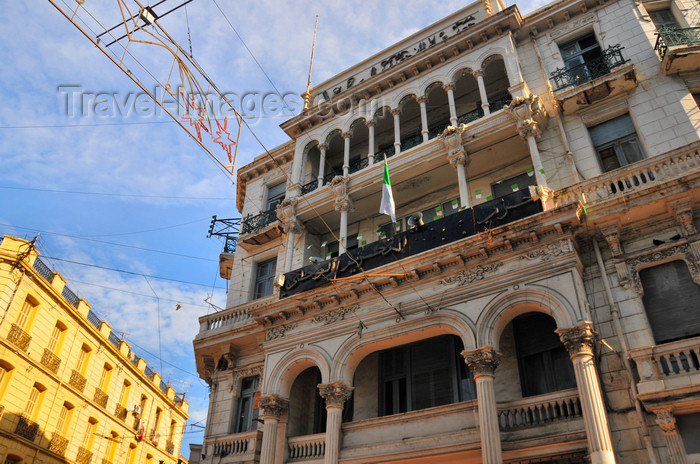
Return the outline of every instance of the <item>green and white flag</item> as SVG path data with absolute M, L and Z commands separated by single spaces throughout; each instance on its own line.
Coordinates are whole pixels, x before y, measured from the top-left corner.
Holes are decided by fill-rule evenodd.
M 389 215 L 394 223 L 396 222 L 395 211 L 395 205 L 392 193 L 390 178 L 389 173 L 388 164 L 385 157 L 385 164 L 383 180 L 383 186 L 381 202 L 379 210 L 379 213 Z

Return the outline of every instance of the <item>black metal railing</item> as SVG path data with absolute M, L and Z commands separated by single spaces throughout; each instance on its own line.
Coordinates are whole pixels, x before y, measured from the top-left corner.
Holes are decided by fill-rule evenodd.
M 27 352 L 30 342 L 32 337 L 21 328 L 13 323 L 11 327 L 10 331 L 7 337 L 7 340 L 12 343 L 20 349 L 25 352 Z
M 174 447 L 175 449 L 174 443 L 172 440 L 168 440 L 166 443 L 166 449 L 167 453 L 172 454 L 174 453 Z
M 349 164 L 349 171 L 347 171 L 351 174 L 355 172 L 359 171 L 365 168 L 369 165 L 369 158 L 361 158 L 354 161 Z
M 69 380 L 69 384 L 81 392 L 83 392 L 86 384 L 86 378 L 80 374 L 77 370 L 72 370 L 71 376 Z
M 99 318 L 95 313 L 90 310 L 88 312 L 87 318 L 90 323 L 97 329 L 99 330 L 99 327 L 101 322 Z
M 483 108 L 480 106 L 472 110 L 461 115 L 457 119 L 458 125 L 463 124 L 467 124 L 483 117 L 484 113 Z
M 154 373 L 150 367 L 146 366 L 144 369 L 144 375 L 150 379 L 153 377 Z
M 175 396 L 174 401 L 177 406 L 182 406 L 184 402 L 185 398 L 184 397 L 184 392 L 183 394 L 179 394 Z
M 655 49 L 662 59 L 665 57 L 668 47 L 675 46 L 692 45 L 696 45 L 700 44 L 700 27 L 683 28 L 667 27 L 662 27 L 657 30 L 657 39 Z
M 445 129 L 451 125 L 451 121 L 447 120 L 429 127 L 428 131 L 429 133 L 429 139 L 432 139 L 436 137 L 441 134 Z M 459 121 L 459 117 L 458 120 L 458 124 L 462 124 Z
M 237 246 L 237 237 L 229 236 L 228 235 L 225 239 L 224 248 L 223 252 L 226 253 L 235 253 Z
M 93 399 L 96 403 L 104 408 L 107 404 L 109 397 L 109 395 L 107 394 L 99 388 L 96 388 L 95 393 Z
M 254 232 L 264 228 L 268 226 L 277 220 L 277 215 L 276 210 L 269 210 L 257 215 L 253 216 L 249 215 L 242 221 L 241 230 L 241 235 L 242 235 Z
M 159 387 L 162 392 L 166 393 L 167 391 L 168 386 L 162 379 L 159 384 Z
M 318 181 L 317 179 L 303 185 L 301 188 L 301 194 L 304 195 L 313 191 L 317 189 L 318 187 Z
M 328 185 L 334 178 L 338 176 L 342 176 L 342 171 L 339 173 L 335 171 L 331 170 L 332 171 L 324 175 L 323 180 L 323 185 Z
M 38 433 L 39 429 L 39 425 L 29 419 L 24 415 L 20 415 L 18 423 L 15 429 L 15 434 L 30 441 L 34 441 L 35 438 Z
M 610 45 L 607 49 L 603 50 L 601 56 L 588 60 L 581 64 L 568 68 L 559 68 L 550 74 L 550 79 L 553 83 L 554 90 L 557 91 L 570 86 L 577 86 L 585 83 L 602 76 L 609 74 L 613 69 L 622 65 L 629 61 L 624 59 L 620 50 L 624 48 L 619 45 Z
M 114 346 L 118 348 L 119 343 L 121 340 L 114 332 L 110 332 L 109 336 L 108 334 L 108 339 L 113 345 Z
M 381 163 L 384 161 L 384 157 L 389 158 L 395 155 L 395 146 L 391 146 L 384 149 L 381 149 L 375 153 L 374 158 L 374 163 Z
M 116 417 L 122 420 L 125 420 L 127 416 L 128 412 L 128 411 L 125 406 L 121 405 L 122 404 L 117 404 L 115 408 L 115 413 L 114 413 Z
M 59 367 L 61 363 L 61 359 L 55 355 L 52 351 L 45 347 L 41 362 L 42 366 L 43 365 L 53 372 L 54 374 L 57 373 Z
M 91 464 L 92 456 L 93 458 L 93 453 L 82 447 L 79 447 L 78 450 L 75 460 L 77 464 Z
M 59 455 L 64 456 L 67 448 L 68 443 L 68 439 L 56 433 L 54 433 L 51 440 L 49 444 L 49 451 Z
M 496 96 L 493 100 L 489 100 L 489 109 L 491 113 L 498 111 L 502 109 L 507 105 L 508 105 L 512 102 L 513 98 L 510 94 L 505 94 L 503 95 Z
M 64 287 L 61 294 L 70 304 L 76 308 L 78 307 L 78 301 L 79 299 L 77 295 L 69 288 L 65 286 Z
M 53 273 L 49 267 L 41 260 L 38 257 L 34 262 L 33 267 L 46 281 L 51 282 Z
M 401 140 L 401 150 L 404 151 L 408 150 L 414 147 L 423 143 L 422 134 L 418 133 L 420 134 L 415 134 Z

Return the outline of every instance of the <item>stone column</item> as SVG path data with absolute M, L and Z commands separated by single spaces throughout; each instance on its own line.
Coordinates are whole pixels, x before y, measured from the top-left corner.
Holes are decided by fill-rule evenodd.
M 457 120 L 456 107 L 454 97 L 454 87 L 455 87 L 454 83 L 450 83 L 443 86 L 444 90 L 447 92 L 449 108 L 450 116 L 450 124 L 453 126 L 457 126 Z
M 343 176 L 347 176 L 349 173 L 350 140 L 351 134 L 350 132 L 346 132 L 342 134 L 344 141 L 344 151 L 343 172 Z
M 520 135 L 528 144 L 537 182 L 542 187 L 547 189 L 547 182 L 539 152 L 536 142 L 536 138 L 542 132 L 547 116 L 539 97 L 532 95 L 528 97 L 519 97 L 514 99 L 509 106 L 505 108 L 514 118 Z
M 349 178 L 346 176 L 336 176 L 328 185 L 335 199 L 334 202 L 334 209 L 341 212 L 340 222 L 339 243 L 339 253 L 343 254 L 346 250 L 348 211 L 353 211 L 353 204 L 347 192 L 347 185 Z
M 320 395 L 326 402 L 327 417 L 326 434 L 325 442 L 326 444 L 324 464 L 337 464 L 341 445 L 341 437 L 342 413 L 345 402 L 350 398 L 353 388 L 347 386 L 341 381 L 336 381 L 329 384 L 322 385 L 318 385 Z
M 466 168 L 469 166 L 470 160 L 462 143 L 461 136 L 462 132 L 462 128 L 456 128 L 455 132 L 438 135 L 438 138 L 448 150 L 447 156 L 450 163 L 455 167 L 457 172 L 461 206 L 471 207 L 469 195 Z
M 612 447 L 610 434 L 598 376 L 593 358 L 594 333 L 592 329 L 592 322 L 586 321 L 572 328 L 558 329 L 556 331 L 569 353 L 573 363 L 586 431 L 587 439 L 591 462 L 595 464 L 612 464 L 616 462 Z
M 399 154 L 401 146 L 400 121 L 400 108 L 390 110 L 393 117 L 394 123 L 394 132 L 395 140 L 394 144 L 395 150 L 395 154 Z
M 323 184 L 323 180 L 325 173 L 325 164 L 327 145 L 325 144 L 319 144 L 320 155 L 319 160 L 318 179 L 318 183 L 317 188 L 321 188 Z
M 480 69 L 474 72 L 477 79 L 478 88 L 479 88 L 480 97 L 482 101 L 482 108 L 485 116 L 490 114 L 490 109 L 487 95 L 485 87 L 484 78 L 483 79 L 484 69 Z
M 428 142 L 429 138 L 426 103 L 427 97 L 424 95 L 416 99 L 420 106 L 421 121 L 422 129 L 421 131 L 423 139 L 423 142 Z
M 375 147 L 374 149 L 375 122 L 372 120 L 366 122 L 368 129 L 368 162 L 370 166 L 374 164 L 374 157 Z
M 277 205 L 276 210 L 277 217 L 283 226 L 283 230 L 287 237 L 286 242 L 285 258 L 283 272 L 285 273 L 290 271 L 292 267 L 294 245 L 296 238 L 296 234 L 301 232 L 302 227 L 295 215 L 295 209 L 298 199 L 296 198 L 285 198 L 281 203 Z
M 462 352 L 466 362 L 472 370 L 477 388 L 478 413 L 483 464 L 502 464 L 503 460 L 502 455 L 500 436 L 494 388 L 494 371 L 500 363 L 501 356 L 490 346 L 485 346 L 476 350 Z
M 676 421 L 671 408 L 667 407 L 653 410 L 656 415 L 656 422 L 661 429 L 664 435 L 668 450 L 671 464 L 687 464 L 687 457 L 683 443 L 676 427 Z
M 277 436 L 277 430 L 279 421 L 282 414 L 288 407 L 288 400 L 282 398 L 277 395 L 269 395 L 264 397 L 260 397 L 258 401 L 262 418 L 264 422 L 263 438 L 261 447 L 260 464 L 275 464 L 275 456 Z

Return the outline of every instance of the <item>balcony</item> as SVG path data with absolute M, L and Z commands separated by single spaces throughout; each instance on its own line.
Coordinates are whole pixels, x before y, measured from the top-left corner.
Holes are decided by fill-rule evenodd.
M 665 75 L 670 75 L 685 72 L 692 72 L 700 69 L 700 27 L 695 27 L 678 29 L 671 27 L 662 27 L 657 32 L 658 35 L 655 48 L 662 61 L 661 66 L 661 72 Z
M 166 441 L 166 452 L 173 455 L 175 446 L 173 441 L 170 439 Z
M 30 342 L 32 337 L 21 329 L 20 327 L 13 323 L 11 327 L 10 331 L 7 337 L 7 340 L 12 343 L 20 349 L 25 352 L 27 352 Z
M 39 429 L 39 425 L 29 419 L 24 415 L 20 415 L 19 420 L 15 429 L 14 433 L 25 439 L 30 441 L 34 441 L 38 433 Z
M 81 375 L 77 370 L 72 370 L 71 376 L 69 380 L 69 384 L 81 392 L 83 392 L 86 384 L 86 378 Z
M 78 464 L 91 464 L 93 453 L 82 447 L 79 447 L 78 450 L 75 461 Z
M 53 272 L 43 261 L 38 258 L 36 258 L 34 262 L 33 267 L 48 283 L 52 281 Z
M 289 462 L 295 462 L 299 461 L 310 462 L 317 461 L 320 463 L 324 463 L 325 449 L 325 433 L 312 435 L 295 437 L 290 437 L 287 442 L 289 454 Z
M 43 365 L 56 375 L 61 363 L 61 359 L 55 355 L 52 351 L 45 347 L 43 355 L 41 359 L 41 364 Z
M 640 379 L 638 385 L 639 396 L 642 401 L 659 402 L 669 398 L 687 396 L 687 402 L 700 395 L 700 336 L 688 339 L 632 350 L 630 351 L 630 355 L 636 364 L 639 372 Z
M 117 404 L 115 408 L 115 413 L 114 413 L 116 417 L 122 420 L 126 419 L 128 414 L 128 410 L 123 406 L 119 404 Z
M 380 240 L 359 248 L 335 258 L 312 264 L 284 274 L 284 281 L 280 293 L 281 298 L 304 292 L 328 283 L 330 279 L 347 277 L 426 251 L 433 249 L 499 226 L 542 212 L 541 202 L 532 200 L 528 189 L 515 192 L 458 212 L 425 225 L 396 235 L 390 239 Z
M 249 432 L 234 434 L 225 437 L 207 438 L 207 447 L 213 447 L 213 455 L 222 459 L 226 457 L 226 463 L 244 463 L 256 461 L 259 457 L 262 441 L 262 432 L 257 430 Z
M 103 391 L 99 388 L 96 388 L 95 393 L 93 399 L 96 403 L 104 408 L 106 407 L 108 401 L 109 395 L 108 395 Z
M 576 419 L 582 417 L 582 412 L 577 390 L 571 389 L 499 404 L 498 413 L 500 430 L 505 432 Z
M 266 243 L 280 236 L 281 230 L 277 221 L 277 215 L 276 210 L 269 210 L 254 216 L 249 215 L 241 221 L 241 229 L 239 241 L 245 244 L 254 245 L 258 245 Z
M 68 440 L 57 433 L 54 433 L 51 440 L 49 444 L 49 451 L 50 451 L 61 456 L 65 456 L 66 448 L 67 450 Z
M 622 54 L 623 47 L 619 45 L 611 45 L 598 57 L 576 66 L 569 68 L 559 68 L 550 74 L 555 96 L 564 114 L 569 114 L 604 99 L 630 90 L 637 85 L 636 70 Z

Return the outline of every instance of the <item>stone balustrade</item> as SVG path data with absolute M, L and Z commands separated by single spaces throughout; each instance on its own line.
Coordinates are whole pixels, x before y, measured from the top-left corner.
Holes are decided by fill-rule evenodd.
M 200 326 L 199 334 L 203 334 L 209 331 L 214 331 L 225 327 L 229 329 L 241 327 L 250 324 L 256 324 L 250 313 L 251 310 L 267 304 L 271 301 L 275 301 L 279 297 L 275 294 L 263 298 L 259 298 L 244 304 L 240 305 L 207 315 L 199 318 Z
M 637 365 L 641 381 L 651 381 L 685 374 L 700 373 L 700 337 L 687 339 L 630 351 L 630 355 Z
M 248 432 L 235 434 L 224 438 L 218 437 L 207 439 L 207 446 L 213 447 L 213 456 L 223 457 L 228 457 L 227 462 L 247 462 L 252 461 L 255 454 L 259 451 L 262 439 L 262 432 L 257 430 Z
M 288 438 L 289 460 L 292 461 L 296 461 L 316 459 L 322 459 L 325 454 L 325 440 L 326 434 L 324 433 L 319 434 L 295 437 Z
M 542 425 L 582 417 L 581 405 L 576 388 L 547 394 L 504 403 L 498 403 L 498 416 L 500 430 L 505 431 Z
M 563 206 L 580 201 L 585 204 L 607 199 L 623 193 L 641 190 L 655 184 L 667 181 L 675 177 L 686 175 L 700 168 L 700 143 L 696 143 L 687 148 L 672 151 L 662 155 L 652 157 L 603 174 L 555 192 L 556 206 Z

